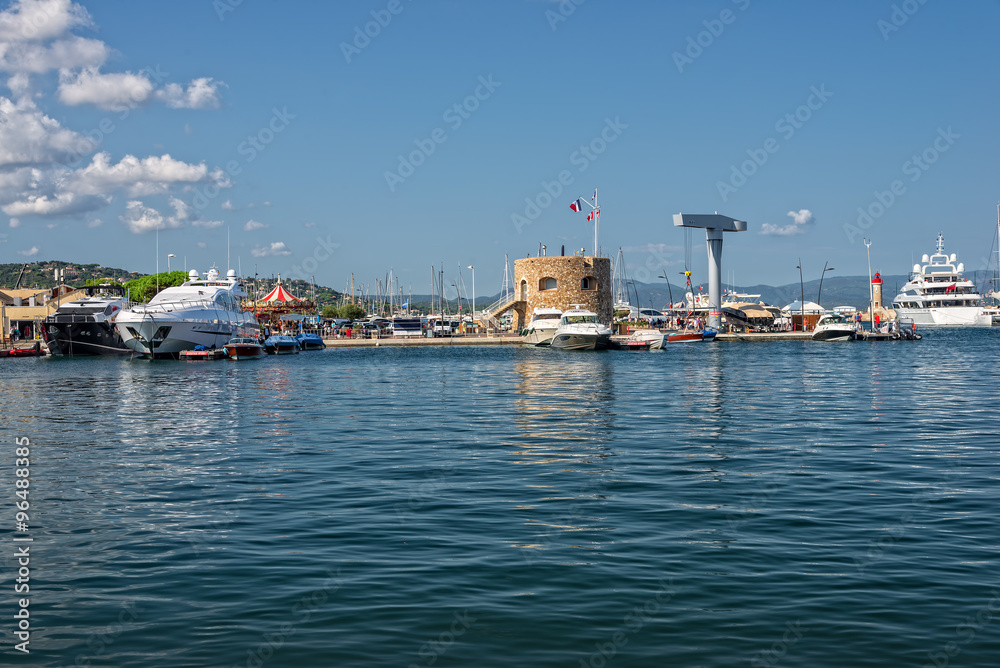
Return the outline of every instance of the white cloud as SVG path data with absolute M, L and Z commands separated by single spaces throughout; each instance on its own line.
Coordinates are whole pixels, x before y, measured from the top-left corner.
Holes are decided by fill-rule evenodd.
M 254 257 L 283 256 L 291 255 L 291 251 L 286 248 L 284 242 L 272 242 L 269 247 L 263 247 L 259 246 L 254 248 L 251 252 Z
M 74 36 L 46 45 L 32 42 L 26 43 L 15 43 L 0 41 L 0 71 L 40 74 L 53 70 L 89 67 L 100 67 L 108 58 L 111 51 L 102 41 Z
M 72 173 L 67 178 L 67 189 L 80 194 L 98 194 L 109 193 L 120 188 L 124 188 L 131 197 L 166 192 L 170 185 L 181 183 L 195 183 L 205 180 L 208 174 L 208 170 L 204 163 L 197 165 L 175 160 L 168 154 L 140 159 L 126 154 L 118 164 L 111 164 L 108 153 L 102 152 L 95 155 L 91 163 L 83 169 Z
M 165 219 L 157 210 L 146 206 L 140 201 L 132 200 L 127 203 L 125 213 L 118 218 L 134 233 L 143 233 L 160 229 L 180 227 L 182 223 L 172 216 Z
M 224 210 L 230 211 L 235 210 L 235 208 L 231 201 L 227 199 L 222 203 L 221 208 Z
M 202 241 L 197 243 L 198 248 L 205 249 L 203 248 L 207 248 L 207 243 Z
M 163 89 L 156 91 L 155 97 L 171 108 L 196 109 L 219 108 L 221 102 L 218 92 L 219 87 L 226 85 L 222 82 L 218 82 L 209 77 L 203 77 L 192 80 L 185 89 L 181 85 L 174 83 L 167 84 Z
M 206 229 L 210 229 L 220 227 L 225 224 L 224 221 L 216 220 L 204 220 L 200 219 L 192 222 L 193 226 L 201 227 Z
M 44 41 L 58 37 L 77 27 L 87 27 L 93 25 L 90 16 L 82 6 L 67 0 L 15 0 L 8 9 L 0 12 L 0 41 L 8 42 L 29 41 Z
M 73 214 L 97 210 L 107 204 L 107 200 L 97 196 L 79 196 L 69 192 L 63 192 L 52 195 L 26 195 L 23 199 L 6 204 L 1 208 L 7 215 L 14 216 L 34 215 L 43 216 Z
M 76 158 L 82 154 L 89 154 L 96 146 L 92 140 L 62 126 L 55 120 L 42 113 L 29 98 L 24 98 L 16 103 L 5 97 L 0 97 L 0 168 L 27 165 L 43 165 Z
M 16 228 L 20 226 L 21 222 L 18 218 L 14 217 L 12 217 L 9 221 L 9 227 L 14 228 Z
M 32 246 L 29 250 L 21 250 L 17 252 L 26 257 L 31 257 L 37 255 L 40 249 L 36 246 Z
M 251 231 L 268 228 L 270 226 L 251 219 L 244 225 L 243 229 L 246 231 Z
M 312 228 L 316 227 L 316 223 L 314 222 L 306 222 L 304 225 L 304 227 L 308 228 Z
M 92 104 L 101 108 L 118 110 L 130 108 L 148 100 L 153 91 L 153 85 L 145 76 L 128 72 L 103 74 L 98 72 L 96 68 L 87 68 L 78 72 L 75 77 L 67 70 L 60 71 L 59 98 L 64 104 L 74 105 Z
M 789 236 L 803 234 L 807 229 L 807 225 L 814 223 L 814 216 L 810 210 L 806 209 L 801 209 L 798 211 L 790 211 L 786 214 L 791 217 L 793 222 L 787 225 L 783 226 L 768 223 L 764 223 L 761 228 L 760 234 L 766 235 Z
M 103 225 L 103 220 L 99 219 L 95 219 L 88 222 L 87 227 L 90 228 L 95 228 L 99 227 Z

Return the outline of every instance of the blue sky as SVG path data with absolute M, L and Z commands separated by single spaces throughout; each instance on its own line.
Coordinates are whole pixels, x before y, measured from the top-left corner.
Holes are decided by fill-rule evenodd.
M 154 271 L 157 227 L 161 270 L 170 252 L 190 268 L 225 267 L 228 232 L 232 265 L 248 273 L 296 275 L 341 289 L 353 271 L 359 283 L 381 278 L 392 269 L 406 291 L 427 292 L 431 265 L 443 264 L 450 282 L 460 266 L 476 265 L 477 294 L 498 292 L 505 260 L 566 246 L 567 253 L 593 246 L 593 226 L 568 204 L 599 189 L 601 250 L 612 257 L 621 246 L 633 277 L 649 283 L 685 268 L 685 233 L 672 226 L 672 213 L 721 213 L 748 221 L 748 232 L 727 235 L 723 261 L 726 282 L 783 284 L 797 281 L 800 256 L 807 280 L 817 279 L 827 261 L 839 276 L 867 273 L 863 236 L 872 239 L 872 269 L 901 274 L 932 249 L 939 230 L 968 269 L 985 268 L 996 231 L 1000 2 L 979 0 L 964 2 L 683 2 L 386 0 L 349 2 L 181 1 L 155 4 L 64 0 L 24 0 L 0 5 L 0 262 L 59 259 Z M 705 281 L 705 234 L 693 232 L 694 281 Z

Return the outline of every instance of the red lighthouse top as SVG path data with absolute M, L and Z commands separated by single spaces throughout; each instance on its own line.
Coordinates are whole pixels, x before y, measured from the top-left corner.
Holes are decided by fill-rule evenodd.
M 882 284 L 883 282 L 880 276 L 879 272 L 876 272 L 874 278 L 872 279 L 872 283 L 875 284 Z

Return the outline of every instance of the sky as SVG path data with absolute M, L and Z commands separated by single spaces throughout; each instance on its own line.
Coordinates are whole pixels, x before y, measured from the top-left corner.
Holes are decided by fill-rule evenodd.
M 371 283 L 392 271 L 404 291 L 429 292 L 431 266 L 444 268 L 447 283 L 476 279 L 478 296 L 499 293 L 505 261 L 539 253 L 593 253 L 594 226 L 587 218 L 595 188 L 600 209 L 599 252 L 613 258 L 621 247 L 630 277 L 648 283 L 691 267 L 695 284 L 707 280 L 704 232 L 673 227 L 673 213 L 718 213 L 748 222 L 746 232 L 725 234 L 723 262 L 724 283 L 782 285 L 804 279 L 868 274 L 865 239 L 869 239 L 872 271 L 903 275 L 933 247 L 939 231 L 968 270 L 996 266 L 999 134 L 1000 3 L 995 0 L 862 2 L 442 0 L 307 1 L 177 0 L 167 3 L 49 0 L 0 1 L 0 263 L 59 259 L 150 272 L 172 268 L 238 267 L 244 274 L 283 275 L 343 289 L 353 273 L 356 283 Z M 578 198 L 585 200 L 579 214 L 568 206 Z

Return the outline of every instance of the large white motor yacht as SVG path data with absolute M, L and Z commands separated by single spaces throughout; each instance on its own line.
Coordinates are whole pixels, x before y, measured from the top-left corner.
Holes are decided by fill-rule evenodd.
M 986 313 L 981 297 L 972 281 L 963 278 L 964 264 L 957 261 L 956 254 L 945 255 L 943 235 L 939 234 L 937 240 L 937 252 L 931 256 L 923 255 L 922 264 L 915 264 L 909 279 L 893 300 L 893 307 L 899 318 L 910 320 L 917 326 L 991 326 L 991 317 Z
M 560 321 L 562 310 L 554 308 L 535 308 L 531 319 L 523 333 L 525 343 L 538 346 L 546 346 L 550 344 Z
M 599 322 L 597 314 L 583 309 L 577 304 L 573 308 L 564 312 L 550 344 L 552 348 L 568 350 L 586 350 L 605 349 L 609 347 L 612 332 L 609 327 Z
M 135 352 L 156 357 L 175 357 L 179 352 L 201 346 L 220 349 L 233 337 L 259 337 L 259 325 L 253 313 L 242 310 L 241 301 L 247 295 L 234 270 L 229 270 L 226 279 L 220 279 L 218 269 L 212 268 L 202 280 L 196 270 L 191 270 L 188 279 L 180 286 L 166 288 L 153 297 L 148 304 L 134 306 L 118 315 L 116 325 L 125 345 Z

